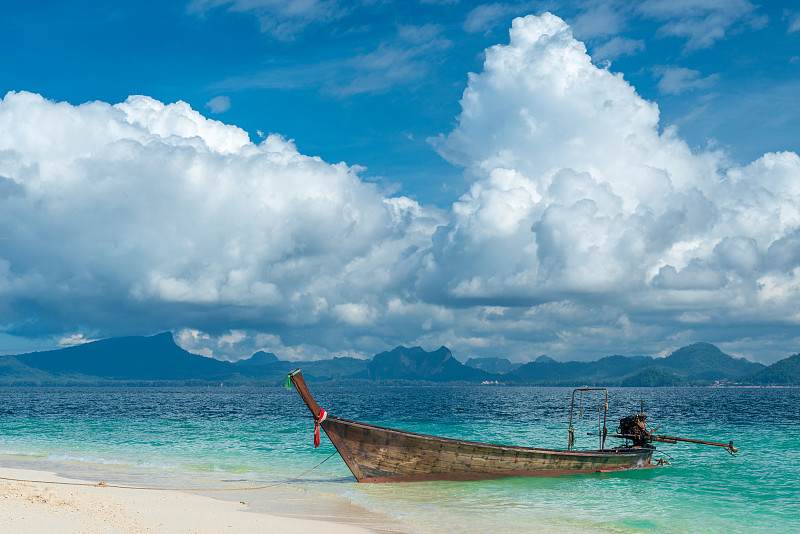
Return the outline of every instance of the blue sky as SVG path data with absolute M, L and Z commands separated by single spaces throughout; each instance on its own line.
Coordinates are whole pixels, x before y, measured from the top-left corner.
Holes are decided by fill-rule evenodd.
M 484 48 L 507 40 L 510 21 L 516 16 L 551 11 L 572 25 L 576 38 L 585 42 L 595 62 L 623 74 L 643 98 L 659 103 L 663 125 L 677 125 L 686 141 L 697 148 L 713 143 L 727 150 L 735 161 L 747 162 L 770 150 L 796 150 L 799 144 L 797 95 L 800 90 L 800 13 L 789 1 L 755 5 L 745 1 L 721 2 L 530 2 L 524 3 L 436 2 L 333 2 L 249 1 L 146 2 L 133 3 L 57 2 L 8 4 L 1 22 L 5 49 L 15 51 L 4 58 L 1 81 L 4 90 L 26 90 L 75 104 L 96 100 L 118 103 L 132 94 L 144 94 L 164 102 L 184 101 L 207 116 L 242 127 L 257 141 L 259 133 L 278 133 L 295 140 L 302 153 L 368 167 L 364 178 L 377 180 L 425 202 L 447 206 L 466 190 L 461 171 L 445 163 L 425 140 L 449 130 L 458 114 L 467 73 L 480 70 Z M 207 106 L 215 97 L 226 104 L 216 108 Z
M 657 354 L 699 339 L 717 344 L 729 352 L 768 362 L 798 351 L 795 258 L 795 158 L 800 146 L 800 9 L 788 2 L 757 5 L 747 1 L 544 2 L 490 3 L 455 1 L 377 2 L 215 0 L 188 2 L 42 2 L 5 5 L 0 25 L 0 94 L 4 95 L 0 201 L 6 203 L 0 243 L 0 352 L 11 353 L 110 335 L 145 334 L 170 328 L 191 351 L 232 359 L 264 347 L 286 357 L 367 356 L 398 344 L 451 347 L 459 358 L 496 355 L 522 361 L 546 353 L 559 358 L 594 358 L 610 353 Z M 159 173 L 157 147 L 176 151 L 195 175 Z M 275 159 L 279 152 L 302 167 L 305 187 L 328 193 L 313 196 L 285 185 L 288 161 Z M 509 47 L 509 31 L 515 18 L 550 13 L 560 20 L 522 24 Z M 266 154 L 264 167 L 253 165 L 235 126 Z M 646 172 L 626 176 L 626 168 L 664 171 L 672 186 L 659 190 Z M 149 138 L 138 155 L 119 156 L 121 142 Z M 593 222 L 559 210 L 584 207 L 591 202 Z M 64 206 L 92 215 L 78 224 Z M 215 182 L 213 178 L 233 167 L 241 174 Z M 564 148 L 577 139 L 585 146 L 575 153 Z M 164 194 L 160 210 L 146 195 Z M 606 103 L 617 103 L 619 113 L 603 114 Z M 121 106 L 132 94 L 148 97 Z M 119 135 L 128 123 L 142 129 Z M 202 195 L 185 185 L 203 183 Z M 76 171 L 46 171 L 57 164 Z M 614 136 L 630 124 L 628 138 Z M 514 135 L 520 116 L 527 126 Z M 638 152 L 625 145 L 635 137 Z

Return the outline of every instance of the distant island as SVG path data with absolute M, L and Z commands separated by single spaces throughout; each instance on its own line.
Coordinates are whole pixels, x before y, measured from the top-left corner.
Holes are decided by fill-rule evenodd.
M 340 358 L 312 361 L 286 361 L 260 350 L 249 358 L 233 362 L 222 361 L 188 352 L 177 345 L 169 331 L 152 336 L 110 338 L 61 349 L 0 357 L 0 385 L 11 386 L 123 385 L 132 386 L 276 385 L 281 383 L 290 370 L 301 367 L 307 380 L 316 382 L 393 384 L 448 383 L 559 386 L 595 385 L 637 387 L 682 386 L 783 386 L 800 385 L 800 353 L 768 366 L 728 355 L 712 344 L 700 342 L 681 348 L 664 358 L 612 355 L 593 361 L 559 362 L 544 355 L 524 364 L 514 363 L 504 358 L 473 358 L 462 364 L 445 346 L 430 352 L 418 347 L 400 347 L 377 354 L 372 359 Z

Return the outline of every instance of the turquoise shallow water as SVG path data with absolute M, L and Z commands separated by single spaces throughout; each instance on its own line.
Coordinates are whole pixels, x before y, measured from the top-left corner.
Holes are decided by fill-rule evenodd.
M 607 474 L 546 478 L 520 478 L 470 482 L 439 482 L 396 484 L 357 484 L 338 455 L 304 477 L 285 486 L 308 500 L 338 498 L 389 519 L 397 530 L 415 532 L 739 532 L 800 531 L 799 389 L 614 388 L 610 390 L 609 429 L 621 416 L 638 411 L 641 399 L 653 425 L 661 424 L 660 433 L 720 441 L 734 440 L 741 452 L 733 458 L 720 448 L 684 444 L 660 445 L 655 457 L 671 458 L 672 467 Z M 0 465 L 46 469 L 73 476 L 90 474 L 110 482 L 189 487 L 266 484 L 295 476 L 328 456 L 334 449 L 324 436 L 320 449 L 313 450 L 311 417 L 295 391 L 272 388 L 0 388 Z M 566 446 L 571 388 L 481 387 L 318 387 L 310 386 L 320 405 L 337 416 L 427 433 L 487 442 L 562 448 Z M 597 399 L 584 399 L 584 416 L 576 433 L 579 447 L 596 449 L 597 439 L 584 434 L 597 428 Z M 281 512 L 270 508 L 270 489 L 260 493 L 266 511 Z

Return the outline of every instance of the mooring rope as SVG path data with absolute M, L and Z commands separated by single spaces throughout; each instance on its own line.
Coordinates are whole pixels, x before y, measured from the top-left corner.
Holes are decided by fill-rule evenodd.
M 267 485 L 255 487 L 227 488 L 166 488 L 144 487 L 108 484 L 104 482 L 94 483 L 88 483 L 57 481 L 30 480 L 5 477 L 0 477 L 0 480 L 41 484 L 46 484 L 76 486 L 85 486 L 139 490 L 162 491 L 174 491 L 215 492 L 238 491 L 251 491 L 265 489 L 278 486 L 295 480 L 314 470 L 319 467 L 338 453 L 333 451 L 333 453 L 313 467 L 294 477 L 275 483 Z

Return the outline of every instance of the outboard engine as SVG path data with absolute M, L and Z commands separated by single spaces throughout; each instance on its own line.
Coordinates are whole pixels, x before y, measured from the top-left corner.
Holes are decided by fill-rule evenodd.
M 650 433 L 646 430 L 645 421 L 648 415 L 641 413 L 624 417 L 620 420 L 620 424 L 616 431 L 627 439 L 631 439 L 634 446 L 642 447 L 650 443 Z

